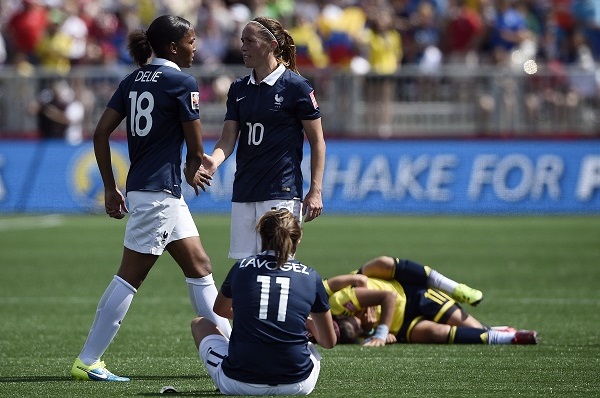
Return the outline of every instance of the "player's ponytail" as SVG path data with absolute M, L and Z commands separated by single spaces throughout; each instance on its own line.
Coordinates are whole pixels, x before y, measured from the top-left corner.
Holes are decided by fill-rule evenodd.
M 177 43 L 183 38 L 192 26 L 190 22 L 181 17 L 170 15 L 163 15 L 155 19 L 150 25 L 146 31 L 140 29 L 132 31 L 128 36 L 128 49 L 131 56 L 136 63 L 140 66 L 146 65 L 153 52 L 159 57 L 168 59 L 169 43 Z
M 152 54 L 152 48 L 144 30 L 139 29 L 133 31 L 129 33 L 128 38 L 128 50 L 130 55 L 133 59 L 136 64 L 140 66 L 146 65 L 148 61 Z
M 270 250 L 274 251 L 277 261 L 278 267 L 286 263 L 295 253 L 302 236 L 302 229 L 299 220 L 290 212 L 286 209 L 280 209 L 276 210 L 270 210 L 263 215 L 258 222 L 257 229 L 261 237 L 262 243 L 262 250 L 266 251 Z

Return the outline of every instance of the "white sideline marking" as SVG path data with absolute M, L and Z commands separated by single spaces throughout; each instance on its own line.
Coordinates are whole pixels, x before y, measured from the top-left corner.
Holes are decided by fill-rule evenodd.
M 63 224 L 63 220 L 61 216 L 57 215 L 48 215 L 44 216 L 18 217 L 14 218 L 0 219 L 0 231 L 15 230 L 37 229 L 54 227 Z

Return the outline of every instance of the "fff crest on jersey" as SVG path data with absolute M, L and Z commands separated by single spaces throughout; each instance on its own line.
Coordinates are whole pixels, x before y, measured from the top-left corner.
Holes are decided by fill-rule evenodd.
M 274 103 L 276 108 L 280 108 L 284 99 L 284 97 L 279 95 L 278 92 L 276 95 L 275 93 L 274 100 L 275 101 Z

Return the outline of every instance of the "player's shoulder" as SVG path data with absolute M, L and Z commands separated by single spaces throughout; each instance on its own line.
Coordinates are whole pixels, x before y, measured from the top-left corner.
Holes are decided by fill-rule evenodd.
M 179 84 L 186 82 L 198 85 L 197 84 L 197 79 L 186 71 L 176 69 L 172 67 L 168 66 L 160 66 L 159 70 L 163 75 L 167 79 L 172 82 L 179 82 Z
M 246 76 L 242 76 L 235 79 L 233 81 L 231 84 L 232 87 L 238 87 L 248 85 L 250 79 L 250 75 L 244 75 Z
M 286 68 L 285 72 L 282 74 L 282 78 L 284 78 L 287 82 L 291 84 L 306 85 L 312 86 L 310 80 L 306 77 L 289 69 Z

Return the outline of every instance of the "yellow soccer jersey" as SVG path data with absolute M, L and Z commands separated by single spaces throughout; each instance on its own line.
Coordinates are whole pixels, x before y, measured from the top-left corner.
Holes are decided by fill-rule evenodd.
M 332 315 L 354 316 L 359 313 L 363 309 L 360 305 L 357 298 L 353 287 L 348 286 L 336 292 L 331 291 L 326 279 L 323 282 L 328 295 Z M 385 280 L 374 278 L 368 278 L 367 284 L 367 288 L 374 290 L 392 291 L 397 293 L 394 315 L 390 329 L 390 333 L 397 334 L 404 320 L 404 312 L 406 304 L 406 297 L 403 287 L 395 280 Z M 379 321 L 381 314 L 381 307 L 377 305 L 377 318 Z

